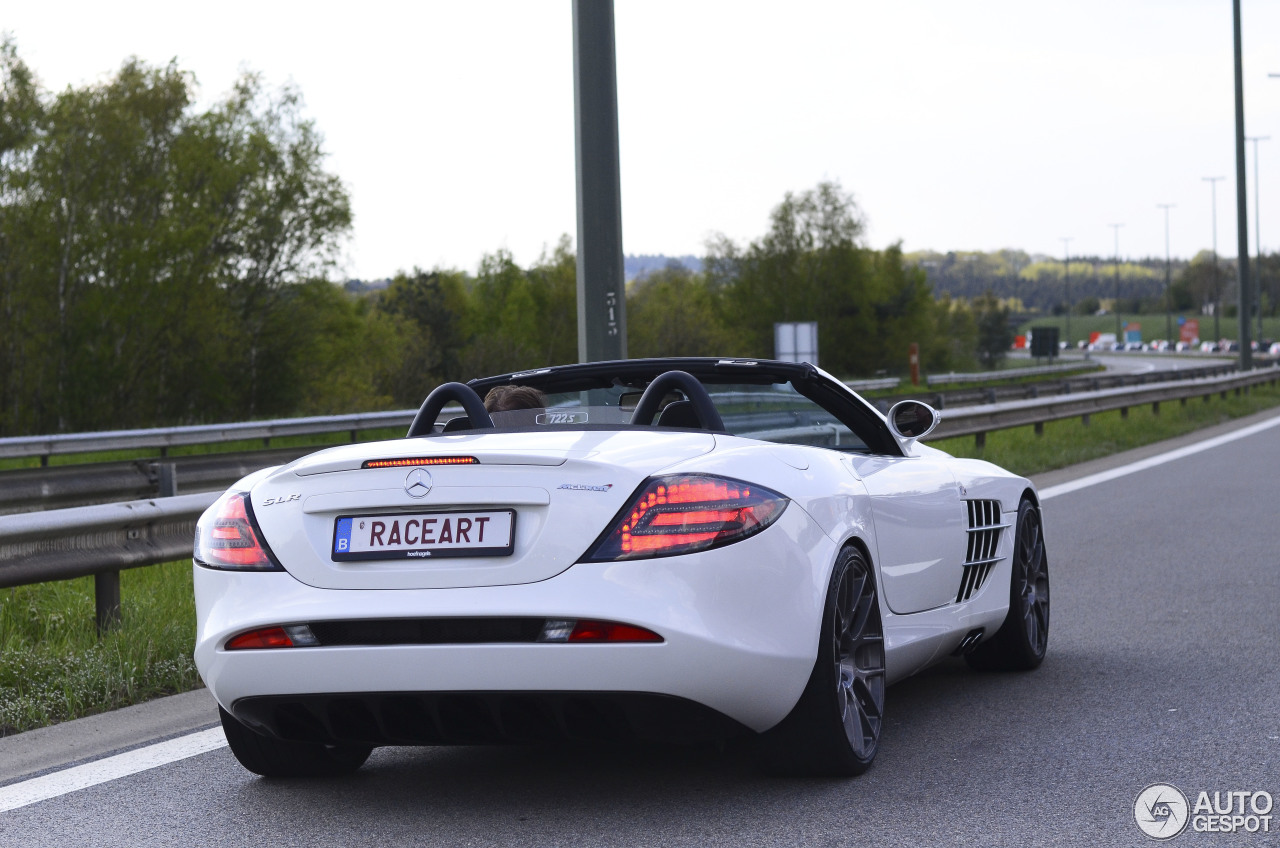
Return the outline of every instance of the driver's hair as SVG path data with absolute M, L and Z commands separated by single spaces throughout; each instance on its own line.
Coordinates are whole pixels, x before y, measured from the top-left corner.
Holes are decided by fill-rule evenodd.
M 495 387 L 488 392 L 484 400 L 484 406 L 489 413 L 525 409 L 542 408 L 546 407 L 546 399 L 542 392 L 532 387 L 520 385 L 503 385 Z

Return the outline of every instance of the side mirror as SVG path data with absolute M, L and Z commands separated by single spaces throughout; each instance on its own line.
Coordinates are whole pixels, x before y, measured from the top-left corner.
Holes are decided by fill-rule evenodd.
M 940 414 L 930 406 L 922 402 L 913 400 L 905 400 L 897 403 L 890 409 L 887 417 L 890 428 L 897 437 L 906 440 L 915 440 L 925 437 L 935 429 L 941 420 Z

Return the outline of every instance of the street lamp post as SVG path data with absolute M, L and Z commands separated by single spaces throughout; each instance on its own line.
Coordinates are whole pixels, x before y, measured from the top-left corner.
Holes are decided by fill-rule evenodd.
M 1254 268 L 1254 287 L 1253 291 L 1255 307 L 1257 311 L 1258 340 L 1263 338 L 1263 319 L 1261 299 L 1261 288 L 1262 284 L 1261 275 L 1262 253 L 1260 238 L 1260 190 L 1258 142 L 1268 140 L 1269 136 L 1246 137 L 1247 141 L 1253 142 L 1253 147 L 1255 167 L 1255 251 L 1257 259 Z
M 1169 210 L 1175 207 L 1175 204 L 1157 204 L 1157 207 L 1164 209 L 1166 245 L 1166 278 L 1165 293 L 1166 317 L 1166 340 L 1173 345 L 1172 332 L 1171 303 L 1170 291 L 1171 287 L 1171 266 L 1169 232 Z
M 1070 350 L 1073 347 L 1071 339 L 1070 324 L 1070 320 L 1072 309 L 1069 284 L 1069 244 L 1073 237 L 1061 237 L 1060 239 L 1064 244 L 1064 290 L 1066 301 L 1066 322 L 1065 339 Z
M 1211 186 L 1212 241 L 1213 271 L 1214 321 L 1215 345 L 1221 339 L 1220 328 L 1220 317 L 1221 305 L 1220 300 L 1216 230 L 1216 182 L 1226 179 L 1224 177 L 1203 177 L 1202 180 L 1209 182 Z
M 1114 308 L 1116 319 L 1116 334 L 1118 342 L 1123 342 L 1123 337 L 1119 305 L 1120 295 L 1120 277 L 1118 237 L 1119 230 L 1125 224 L 1108 224 L 1113 228 L 1115 235 L 1115 299 Z

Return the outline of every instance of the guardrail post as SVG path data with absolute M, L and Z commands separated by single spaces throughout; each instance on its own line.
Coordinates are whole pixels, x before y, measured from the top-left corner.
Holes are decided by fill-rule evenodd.
M 117 628 L 121 622 L 120 574 L 118 570 L 95 573 L 94 578 L 96 623 L 99 636 Z
M 1128 407 L 1121 407 L 1119 411 L 1120 411 L 1120 415 L 1122 419 L 1127 419 L 1129 411 Z
M 1041 421 L 1034 424 L 1034 432 L 1036 436 L 1043 436 L 1044 432 L 1044 422 Z
M 1152 415 L 1159 415 L 1160 407 L 1160 402 L 1152 402 Z
M 1081 421 L 1082 425 L 1086 427 L 1090 425 L 1090 415 L 1086 413 L 1086 414 L 1082 415 Z
M 986 432 L 980 432 L 975 435 L 975 447 L 980 450 L 985 449 L 986 439 Z
M 158 465 L 158 496 L 163 498 L 176 496 L 178 492 L 177 485 L 177 475 L 175 463 L 162 463 Z

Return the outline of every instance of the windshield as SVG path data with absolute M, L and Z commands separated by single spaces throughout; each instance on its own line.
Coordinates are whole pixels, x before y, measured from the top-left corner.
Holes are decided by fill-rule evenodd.
M 765 384 L 703 383 L 724 424 L 724 430 L 733 435 L 779 443 L 818 445 L 846 451 L 865 451 L 867 446 L 830 412 L 800 393 L 789 383 Z M 632 426 L 632 415 L 644 391 L 629 385 L 569 392 L 543 394 L 544 406 L 490 412 L 496 428 L 616 428 Z M 651 425 L 662 427 L 697 428 L 697 422 L 690 420 L 681 408 L 686 398 L 679 390 L 673 390 L 663 399 Z

